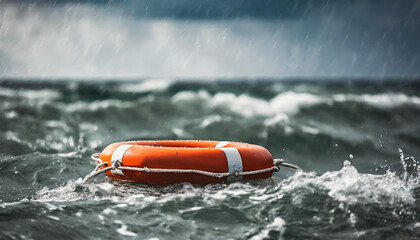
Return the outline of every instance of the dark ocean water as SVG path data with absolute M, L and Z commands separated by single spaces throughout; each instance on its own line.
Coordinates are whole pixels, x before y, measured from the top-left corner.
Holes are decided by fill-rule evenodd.
M 98 82 L 45 82 L 2 80 L 0 87 L 0 239 L 420 239 L 420 86 L 420 82 L 386 83 L 343 81 L 338 82 L 222 81 L 195 82 L 181 81 L 175 82 L 151 80 L 136 83 Z M 267 148 L 274 156 L 300 166 L 305 171 L 296 173 L 284 168 L 274 174 L 273 179 L 242 183 L 208 185 L 204 187 L 183 184 L 155 187 L 112 180 L 102 175 L 84 184 L 80 180 L 95 167 L 89 156 L 113 142 L 146 139 L 201 139 L 239 141 L 261 145 Z

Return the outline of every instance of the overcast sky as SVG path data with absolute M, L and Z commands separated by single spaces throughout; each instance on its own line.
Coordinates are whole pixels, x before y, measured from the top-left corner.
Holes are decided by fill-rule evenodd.
M 39 78 L 133 78 L 156 77 L 183 78 L 334 78 L 346 77 L 357 78 L 414 78 L 420 76 L 420 1 L 410 0 L 401 1 L 389 0 L 375 1 L 371 0 L 303 1 L 288 0 L 284 1 L 241 0 L 231 1 L 168 0 L 130 1 L 0 1 L 0 77 Z

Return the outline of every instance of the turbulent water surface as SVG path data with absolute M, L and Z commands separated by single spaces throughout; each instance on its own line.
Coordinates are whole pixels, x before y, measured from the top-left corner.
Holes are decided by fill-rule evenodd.
M 300 239 L 307 238 L 330 239 L 355 238 L 368 239 L 420 239 L 420 183 L 418 159 L 420 155 L 420 86 L 418 82 L 400 83 L 242 81 L 223 82 L 215 81 L 202 83 L 183 81 L 150 80 L 124 83 L 46 82 L 2 80 L 0 87 L 0 239 L 229 239 Z M 80 180 L 94 168 L 94 162 L 89 160 L 92 153 L 101 151 L 107 144 L 118 141 L 145 139 L 202 139 L 240 141 L 264 146 L 276 157 L 280 157 L 300 166 L 304 171 L 295 173 L 284 168 L 271 179 L 253 182 L 209 185 L 204 187 L 182 184 L 155 187 L 113 180 L 101 175 L 86 184 Z

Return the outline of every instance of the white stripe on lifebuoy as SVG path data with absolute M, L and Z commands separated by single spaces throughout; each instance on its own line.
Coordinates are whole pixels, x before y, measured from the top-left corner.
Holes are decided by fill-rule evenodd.
M 123 160 L 123 159 L 125 152 L 131 147 L 136 145 L 121 145 L 117 147 L 113 153 L 111 159 L 111 164 L 114 165 L 116 161 L 119 161 L 121 164 L 122 166 Z M 111 169 L 111 173 L 117 175 L 125 176 L 123 172 L 121 170 L 117 169 L 113 169 L 112 171 Z
M 217 144 L 215 147 L 216 148 L 222 148 L 229 144 L 231 142 L 227 141 L 222 141 L 218 143 Z
M 241 157 L 239 152 L 236 148 L 232 148 L 231 147 L 227 148 L 219 148 L 225 153 L 228 165 L 228 169 L 229 173 L 231 173 L 235 171 L 242 172 L 243 172 L 242 158 Z

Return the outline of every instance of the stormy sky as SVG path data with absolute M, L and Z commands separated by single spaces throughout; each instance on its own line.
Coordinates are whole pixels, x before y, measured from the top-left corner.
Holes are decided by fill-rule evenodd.
M 143 78 L 147 77 L 190 78 L 375 78 L 416 78 L 420 76 L 420 1 L 410 0 L 399 1 L 391 0 L 376 1 L 372 0 L 301 1 L 293 0 L 265 1 L 261 0 L 209 1 L 205 0 L 89 1 L 12 1 L 0 0 L 0 78 L 16 77 L 21 78 Z

